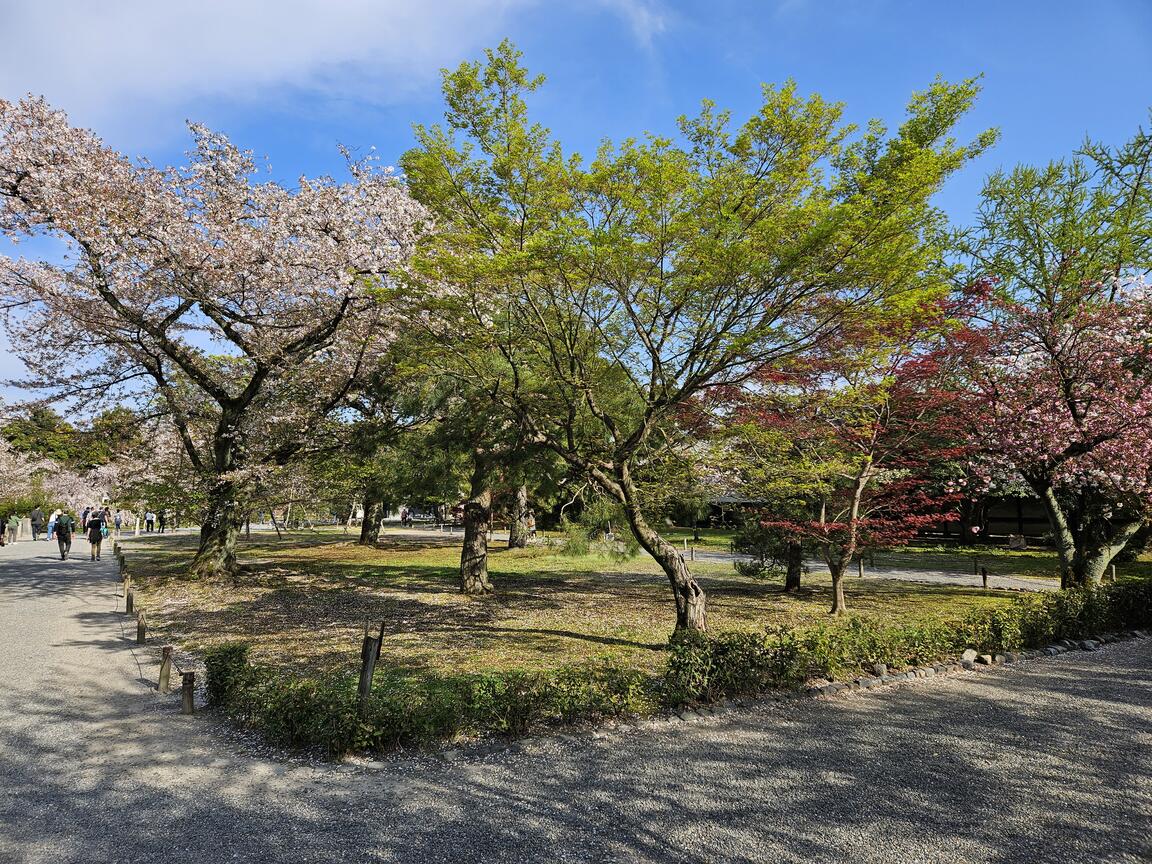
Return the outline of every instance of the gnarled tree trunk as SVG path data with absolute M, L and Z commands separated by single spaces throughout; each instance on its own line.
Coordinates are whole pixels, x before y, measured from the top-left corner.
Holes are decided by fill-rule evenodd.
M 649 526 L 642 514 L 637 503 L 636 489 L 625 466 L 617 472 L 617 481 L 624 498 L 624 510 L 630 528 L 641 547 L 651 555 L 667 576 L 673 591 L 677 610 L 676 631 L 689 630 L 706 631 L 706 592 L 691 575 L 683 557 L 677 549 Z
M 1084 536 L 1093 533 L 1086 529 L 1075 511 L 1069 516 L 1050 484 L 1039 480 L 1033 480 L 1029 483 L 1041 498 L 1052 529 L 1061 570 L 1061 589 L 1099 585 L 1109 565 L 1144 524 L 1143 518 L 1112 525 L 1107 536 L 1094 537 Z
M 199 548 L 189 567 L 190 574 L 197 578 L 214 578 L 226 575 L 234 575 L 237 569 L 236 547 L 245 514 L 240 509 L 234 484 L 221 480 L 210 490 L 208 508 L 201 530 Z
M 489 485 L 488 468 L 485 458 L 477 452 L 474 456 L 474 465 L 470 486 L 470 496 L 464 507 L 464 537 L 460 566 L 461 592 L 475 595 L 492 593 L 494 589 L 489 579 L 487 568 L 487 542 L 491 521 L 491 490 Z
M 528 499 L 527 488 L 525 484 L 521 484 L 516 488 L 515 497 L 510 514 L 508 548 L 526 548 L 529 539 L 528 524 Z

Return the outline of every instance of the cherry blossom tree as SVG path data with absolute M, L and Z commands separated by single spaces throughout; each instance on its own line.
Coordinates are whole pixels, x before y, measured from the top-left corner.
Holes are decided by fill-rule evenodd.
M 1142 282 L 1109 287 L 1107 302 L 1084 302 L 1073 310 L 1036 307 L 1001 298 L 992 300 L 987 313 L 993 322 L 971 335 L 975 356 L 970 369 L 972 439 L 984 455 L 983 471 L 1014 472 L 1042 502 L 1051 525 L 1065 587 L 1098 583 L 1111 561 L 1152 516 L 1152 294 Z
M 1089 142 L 1071 159 L 1039 168 L 1024 166 L 988 179 L 975 224 L 959 238 L 959 247 L 968 257 L 971 292 L 986 294 L 986 305 L 966 334 L 954 341 L 955 350 L 972 358 L 970 373 L 972 439 L 984 452 L 986 469 L 1017 475 L 1044 504 L 1055 539 L 1064 586 L 1098 582 L 1109 563 L 1152 514 L 1152 313 L 1147 278 L 1152 269 L 1152 136 L 1142 130 L 1116 149 Z
M 0 101 L 0 230 L 14 241 L 43 234 L 62 240 L 68 255 L 60 261 L 0 258 L 0 289 L 4 292 L 12 343 L 22 356 L 82 373 L 47 383 L 83 402 L 92 398 L 131 399 L 162 407 L 179 434 L 190 465 L 204 478 L 208 503 L 192 573 L 206 576 L 233 570 L 246 481 L 265 466 L 286 464 L 298 455 L 402 325 L 390 277 L 405 261 L 427 217 L 395 178 L 369 160 L 347 161 L 351 181 L 301 178 L 293 189 L 260 177 L 252 156 L 203 126 L 190 126 L 195 147 L 186 166 L 161 168 L 128 159 L 42 101 L 31 97 L 18 102 Z

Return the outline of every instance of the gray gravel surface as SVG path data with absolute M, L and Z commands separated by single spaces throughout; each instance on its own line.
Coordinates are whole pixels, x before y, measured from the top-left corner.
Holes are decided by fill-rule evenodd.
M 121 613 L 114 564 L 54 560 L 47 543 L 0 548 L 0 863 L 135 862 L 844 862 L 1131 862 L 1152 860 L 1149 829 L 1152 824 L 1152 640 L 1123 642 L 1043 660 L 891 686 L 835 699 L 769 701 L 702 719 L 655 721 L 606 729 L 343 765 L 269 753 L 208 714 L 181 718 L 175 697 L 154 694 L 155 650 L 133 646 L 134 629 Z

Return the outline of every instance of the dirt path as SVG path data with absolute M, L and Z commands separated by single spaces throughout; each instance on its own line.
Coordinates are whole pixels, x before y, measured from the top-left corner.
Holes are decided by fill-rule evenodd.
M 1148 860 L 1152 794 L 1152 641 L 1119 642 L 1099 651 L 925 681 L 841 699 L 772 701 L 697 722 L 653 721 L 633 726 L 356 765 L 313 764 L 266 755 L 208 714 L 181 718 L 176 699 L 154 694 L 154 651 L 133 646 L 111 560 L 91 565 L 81 540 L 76 561 L 58 562 L 47 543 L 0 548 L 0 860 L 9 864 L 216 862 L 765 862 L 1112 862 Z

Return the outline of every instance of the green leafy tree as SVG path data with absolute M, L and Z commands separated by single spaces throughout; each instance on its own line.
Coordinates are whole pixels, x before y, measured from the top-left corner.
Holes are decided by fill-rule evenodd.
M 496 378 L 489 390 L 539 445 L 549 448 L 620 504 L 637 542 L 660 564 L 673 590 L 677 630 L 706 628 L 706 594 L 677 549 L 653 527 L 639 476 L 645 460 L 675 441 L 676 412 L 713 388 L 738 385 L 768 363 L 804 352 L 861 315 L 909 302 L 936 247 L 924 239 L 939 232 L 943 217 L 927 203 L 947 176 L 992 143 L 990 132 L 963 146 L 949 136 L 977 93 L 976 82 L 936 83 L 911 101 L 908 119 L 894 135 L 875 122 L 855 141 L 836 104 L 798 94 L 794 85 L 764 88 L 761 108 L 741 126 L 708 102 L 696 118 L 681 118 L 677 139 L 653 136 L 604 145 L 589 166 L 566 154 L 543 127 L 529 122 L 526 98 L 543 83 L 522 67 L 519 53 L 506 41 L 481 63 L 465 64 L 445 75 L 446 124 L 417 130 L 418 147 L 402 159 L 414 196 L 437 215 L 439 233 L 420 249 L 420 278 L 455 288 L 439 311 L 460 328 L 458 340 L 504 362 L 476 367 L 476 374 Z

